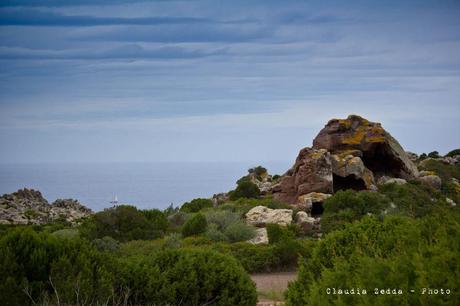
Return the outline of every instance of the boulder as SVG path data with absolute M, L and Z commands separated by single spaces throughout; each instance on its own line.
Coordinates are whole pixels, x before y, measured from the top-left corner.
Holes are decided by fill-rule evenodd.
M 267 229 L 265 228 L 257 228 L 255 237 L 247 241 L 250 243 L 255 244 L 267 244 L 269 243 Z
M 320 149 L 318 150 L 309 148 L 305 148 L 300 151 L 295 163 L 294 166 L 283 175 L 279 184 L 275 186 L 272 190 L 274 198 L 281 201 L 289 203 L 294 203 L 297 201 L 298 197 L 313 192 L 332 193 L 333 189 L 332 180 L 333 180 L 331 159 L 330 154 L 326 150 Z
M 391 178 L 386 176 L 382 176 L 378 181 L 379 186 L 380 185 L 391 184 L 403 185 L 407 183 L 408 182 L 404 179 L 398 178 Z
M 312 234 L 315 224 L 315 218 L 309 217 L 307 213 L 303 211 L 299 211 L 296 215 L 295 219 L 296 223 L 299 227 L 303 234 Z
M 263 227 L 267 224 L 276 224 L 285 226 L 292 223 L 292 215 L 293 211 L 289 209 L 271 209 L 267 207 L 263 206 L 256 206 L 249 211 L 246 215 L 246 219 L 247 223 L 253 225 L 257 227 Z
M 333 154 L 343 153 L 344 151 L 355 150 L 361 152 L 361 158 L 365 166 L 377 176 L 387 175 L 406 179 L 416 177 L 418 172 L 417 168 L 398 142 L 378 123 L 371 122 L 357 115 L 351 115 L 346 119 L 332 119 L 327 124 L 314 139 L 313 144 L 313 149 L 325 149 Z
M 436 189 L 440 190 L 442 185 L 442 181 L 440 177 L 436 175 L 428 175 L 420 177 L 419 176 L 419 180 L 424 184 Z
M 451 199 L 446 197 L 446 201 L 450 206 L 455 207 L 457 204 Z

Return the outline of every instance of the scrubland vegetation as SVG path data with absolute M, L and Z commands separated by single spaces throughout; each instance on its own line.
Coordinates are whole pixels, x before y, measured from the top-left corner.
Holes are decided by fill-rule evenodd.
M 431 161 L 424 167 L 439 174 L 443 180 L 443 188 L 438 191 L 412 180 L 405 185 L 389 184 L 380 186 L 378 192 L 344 190 L 337 193 L 325 201 L 322 222 L 323 237 L 319 239 L 304 236 L 295 225 L 285 227 L 267 225 L 269 244 L 256 245 L 245 242 L 255 236 L 255 228 L 245 223 L 244 214 L 258 204 L 272 208 L 289 208 L 286 204 L 275 201 L 270 196 L 262 197 L 250 181 L 242 179 L 228 201 L 216 206 L 208 199 L 195 199 L 178 208 L 170 207 L 165 210 L 139 210 L 133 206 L 123 205 L 98 212 L 75 228 L 61 221 L 39 226 L 4 226 L 0 228 L 0 292 L 2 305 L 255 305 L 257 300 L 256 289 L 248 274 L 255 272 L 288 271 L 299 269 L 298 280 L 290 284 L 285 300 L 292 305 L 459 305 L 460 239 L 460 209 L 446 204 L 446 195 L 459 203 L 460 191 L 450 182 L 452 178 L 460 179 L 460 167 Z M 427 288 L 451 288 L 450 294 L 432 296 L 419 294 L 389 295 L 327 295 L 324 288 L 400 288 L 404 290 Z

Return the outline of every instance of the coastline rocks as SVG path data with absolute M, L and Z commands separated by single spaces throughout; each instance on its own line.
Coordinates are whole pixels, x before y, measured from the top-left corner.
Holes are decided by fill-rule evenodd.
M 263 206 L 256 206 L 249 211 L 246 215 L 246 219 L 247 223 L 253 225 L 257 227 L 263 227 L 267 224 L 271 223 L 285 226 L 292 223 L 292 210 L 288 209 L 271 209 L 267 207 Z
M 387 175 L 406 179 L 416 177 L 418 172 L 417 168 L 397 141 L 387 132 L 382 127 L 380 123 L 371 122 L 357 115 L 351 115 L 346 119 L 331 119 L 316 137 L 313 142 L 313 148 L 318 149 L 325 149 L 333 154 L 336 154 L 348 150 L 356 150 L 361 152 L 361 157 L 366 167 L 373 172 L 375 176 Z
M 81 218 L 91 215 L 92 211 L 79 203 L 78 201 L 69 199 L 63 200 L 56 200 L 51 206 L 39 191 L 24 188 L 10 194 L 5 194 L 0 197 L 0 224 L 43 224 L 58 219 L 63 219 L 69 222 L 74 223 Z
M 305 148 L 300 151 L 293 167 L 281 178 L 281 182 L 276 186 L 273 187 L 272 191 L 275 199 L 289 203 L 295 203 L 299 196 L 313 192 L 332 193 L 333 189 L 332 180 L 333 180 L 331 159 L 329 152 L 322 149 L 318 150 L 310 148 Z
M 247 241 L 248 242 L 254 244 L 267 244 L 269 243 L 267 229 L 265 228 L 257 228 L 255 237 Z

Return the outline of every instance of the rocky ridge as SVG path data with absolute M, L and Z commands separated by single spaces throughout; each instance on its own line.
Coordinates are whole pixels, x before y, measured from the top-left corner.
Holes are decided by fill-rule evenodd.
M 24 188 L 10 194 L 5 194 L 0 197 L 0 224 L 43 224 L 60 219 L 75 224 L 82 218 L 91 215 L 93 212 L 88 208 L 84 206 L 77 201 L 72 199 L 59 199 L 51 204 L 43 197 L 40 191 Z

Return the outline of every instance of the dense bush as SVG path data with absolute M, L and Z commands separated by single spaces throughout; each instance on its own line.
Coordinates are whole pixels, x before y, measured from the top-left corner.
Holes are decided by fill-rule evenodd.
M 349 224 L 341 230 L 330 233 L 316 245 L 309 256 L 303 261 L 296 281 L 290 284 L 287 295 L 288 305 L 459 305 L 460 295 L 457 289 L 460 269 L 460 226 L 458 222 L 459 212 L 453 209 L 450 213 L 441 212 L 419 219 L 400 216 L 388 216 L 381 220 L 374 217 L 366 217 L 357 222 Z M 368 295 L 326 295 L 326 288 L 356 288 L 367 289 Z M 421 288 L 451 288 L 451 295 L 425 296 L 420 294 Z M 405 291 L 403 295 L 373 295 L 374 288 L 400 288 Z M 410 289 L 417 290 L 416 294 L 408 293 Z
M 228 227 L 225 228 L 224 233 L 224 234 L 227 238 L 229 242 L 237 242 L 249 240 L 255 236 L 255 229 L 251 226 L 242 221 L 232 222 Z
M 460 164 L 454 165 L 452 165 L 446 164 L 438 160 L 429 160 L 425 162 L 424 161 L 423 167 L 420 168 L 428 171 L 432 171 L 436 173 L 436 175 L 440 176 L 443 181 L 443 182 L 447 182 L 451 180 L 451 178 L 455 178 L 459 180 L 460 180 Z
M 324 211 L 321 220 L 321 227 L 324 232 L 329 232 L 343 227 L 348 223 L 358 220 L 368 214 L 380 215 L 386 209 L 390 206 L 390 201 L 385 197 L 378 193 L 368 192 L 358 192 L 350 189 L 343 191 L 339 191 L 324 202 Z
M 267 224 L 266 228 L 269 241 L 270 244 L 274 244 L 289 238 L 293 238 L 295 236 L 294 233 L 285 227 L 281 226 L 277 224 Z
M 194 213 L 198 212 L 203 209 L 213 207 L 213 203 L 211 199 L 196 198 L 198 199 L 193 199 L 192 201 L 184 203 L 179 210 L 188 213 Z
M 169 224 L 166 214 L 161 211 L 157 209 L 151 209 L 147 210 L 141 210 L 141 212 L 146 218 L 149 222 L 153 224 L 156 230 L 163 232 L 163 233 L 167 231 Z
M 440 156 L 438 151 L 433 151 L 427 154 L 429 155 L 426 155 L 430 158 L 439 158 Z
M 445 197 L 435 190 L 416 181 L 413 181 L 403 185 L 391 184 L 384 185 L 380 188 L 380 192 L 385 196 L 393 203 L 391 211 L 395 214 L 399 214 L 418 218 L 433 213 L 438 210 L 448 208 L 444 201 Z
M 92 240 L 109 236 L 121 242 L 125 241 L 143 239 L 154 239 L 163 236 L 165 229 L 165 222 L 161 212 L 152 210 L 145 213 L 132 206 L 124 205 L 120 205 L 97 213 L 83 223 L 80 229 L 82 236 Z
M 122 287 L 133 288 L 128 303 L 140 305 L 249 305 L 255 305 L 257 300 L 255 287 L 248 275 L 237 261 L 230 256 L 210 251 L 184 250 L 168 250 L 159 252 L 151 256 L 134 260 L 124 260 L 123 276 L 121 278 Z
M 460 155 L 460 149 L 455 149 L 449 152 L 444 156 L 448 157 L 452 157 L 456 155 Z
M 207 228 L 207 224 L 206 217 L 202 214 L 198 213 L 186 221 L 182 228 L 182 233 L 183 237 L 189 237 L 187 236 L 197 235 L 205 233 Z
M 249 181 L 244 180 L 238 184 L 236 189 L 231 191 L 229 194 L 230 200 L 236 200 L 242 198 L 258 198 L 260 195 L 260 191 L 257 185 Z
M 29 228 L 18 228 L 10 231 L 0 239 L 0 283 L 1 301 L 3 305 L 27 305 L 32 303 L 51 304 L 58 304 L 57 297 L 61 304 L 75 305 L 80 301 L 93 301 L 94 304 L 105 303 L 112 293 L 112 285 L 114 278 L 108 266 L 110 260 L 91 246 L 88 242 L 78 239 L 61 238 L 45 233 L 37 233 Z

